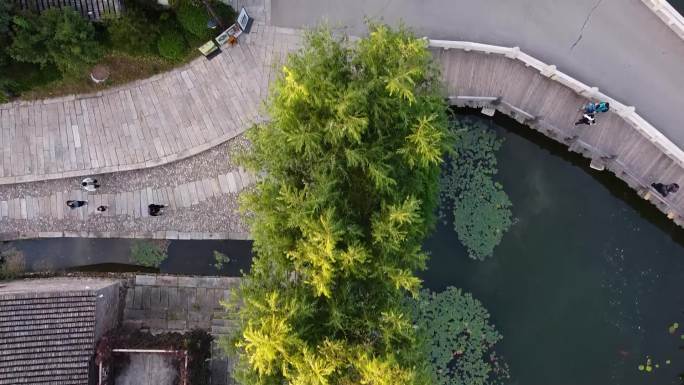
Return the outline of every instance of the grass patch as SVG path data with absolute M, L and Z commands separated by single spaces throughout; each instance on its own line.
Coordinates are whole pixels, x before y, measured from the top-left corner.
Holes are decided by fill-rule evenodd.
M 28 100 L 62 96 L 65 95 L 91 93 L 128 83 L 136 80 L 148 78 L 162 72 L 167 72 L 180 64 L 180 63 L 153 56 L 134 56 L 126 53 L 114 52 L 104 56 L 98 64 L 103 64 L 110 68 L 111 74 L 107 81 L 97 85 L 90 79 L 89 74 L 76 78 L 60 79 L 36 86 L 29 90 L 24 91 L 20 96 L 21 99 Z M 190 50 L 180 62 L 185 63 L 200 55 L 197 50 Z
M 21 63 L 10 60 L 10 62 L 5 66 L 0 67 L 0 73 L 4 78 L 12 80 L 16 86 L 15 92 L 21 93 L 26 91 L 61 79 L 61 75 L 54 65 L 49 65 L 44 68 L 37 64 L 27 63 Z

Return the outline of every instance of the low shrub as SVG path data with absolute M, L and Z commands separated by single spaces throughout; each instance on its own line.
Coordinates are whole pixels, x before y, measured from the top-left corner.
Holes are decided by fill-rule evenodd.
M 24 255 L 19 251 L 15 249 L 11 248 L 0 253 L 0 280 L 12 279 L 15 278 L 24 272 L 26 265 Z
M 181 33 L 172 29 L 163 29 L 157 42 L 157 47 L 159 55 L 171 61 L 179 61 L 184 56 L 187 49 L 187 44 Z
M 169 243 L 162 241 L 151 241 L 135 240 L 131 246 L 131 259 L 137 264 L 142 266 L 158 268 L 167 257 L 166 251 Z
M 209 4 L 211 4 L 213 10 L 226 28 L 236 22 L 237 17 L 237 13 L 231 6 L 220 1 L 213 1 Z
M 106 22 L 109 38 L 113 49 L 127 53 L 136 55 L 143 54 L 156 54 L 155 42 L 159 33 L 154 23 L 146 18 L 142 12 L 135 9 L 129 9 L 124 16 L 108 18 Z
M 201 39 L 208 39 L 212 37 L 212 31 L 207 26 L 210 17 L 207 11 L 203 5 L 196 5 L 190 0 L 178 0 L 175 4 L 175 10 L 177 18 L 184 30 L 185 30 L 194 36 Z
M 95 363 L 110 368 L 104 372 L 109 374 L 109 378 L 105 376 L 103 383 L 107 385 L 112 384 L 117 372 L 123 369 L 128 363 L 128 355 L 112 351 L 116 348 L 131 349 L 154 349 L 187 351 L 188 363 L 187 372 L 184 366 L 184 354 L 171 355 L 180 371 L 178 379 L 179 383 L 186 383 L 195 385 L 208 384 L 210 373 L 211 345 L 213 337 L 204 330 L 194 329 L 184 334 L 173 332 L 166 332 L 152 335 L 150 332 L 128 327 L 120 327 L 108 331 L 98 342 L 96 346 Z
M 64 76 L 75 76 L 82 75 L 88 67 L 95 63 L 100 59 L 103 52 L 95 37 L 95 27 L 70 7 L 59 9 L 50 9 L 43 12 L 38 16 L 26 14 L 21 17 L 13 17 L 13 41 L 9 49 L 9 54 L 15 61 L 38 64 L 42 66 L 54 64 Z

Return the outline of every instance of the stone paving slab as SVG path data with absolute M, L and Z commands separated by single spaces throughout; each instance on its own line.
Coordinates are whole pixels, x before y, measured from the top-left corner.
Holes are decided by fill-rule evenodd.
M 227 324 L 223 322 L 225 313 L 219 302 L 228 299 L 231 290 L 237 287 L 240 278 L 232 277 L 209 277 L 154 275 L 137 275 L 127 290 L 124 313 L 124 323 L 141 327 L 148 327 L 154 332 L 172 331 L 185 332 L 197 326 L 211 332 L 228 330 Z M 221 325 L 224 329 L 216 329 L 215 325 Z
M 259 113 L 262 100 L 266 97 L 269 85 L 286 54 L 299 46 L 299 34 L 286 33 L 262 24 L 254 24 L 251 33 L 243 36 L 236 47 L 224 47 L 223 52 L 211 60 L 201 57 L 185 66 L 157 76 L 93 94 L 68 96 L 36 101 L 21 101 L 0 105 L 0 184 L 8 184 L 133 170 L 161 165 L 197 154 L 235 137 L 263 118 Z M 256 1 L 251 4 L 255 12 L 266 15 L 263 2 Z
M 0 207 L 9 209 L 0 209 L 0 240 L 36 238 L 77 237 L 108 238 L 202 239 L 247 239 L 248 235 L 245 230 L 218 232 L 207 231 L 210 226 L 202 227 L 201 216 L 195 220 L 196 228 L 203 231 L 180 231 L 183 226 L 167 228 L 161 222 L 153 232 L 127 230 L 122 224 L 133 221 L 133 227 L 144 228 L 145 222 L 159 222 L 186 212 L 190 215 L 206 206 L 204 212 L 218 214 L 223 210 L 229 210 L 226 215 L 238 216 L 235 209 L 227 204 L 229 200 L 235 201 L 237 195 L 245 186 L 237 186 L 215 195 L 203 194 L 200 180 L 180 184 L 171 190 L 147 188 L 110 194 L 87 193 L 80 190 L 75 190 L 65 193 L 57 192 L 47 196 L 24 196 L 0 202 Z M 151 203 L 169 205 L 163 211 L 163 215 L 158 217 L 149 217 L 147 205 Z M 66 206 L 66 200 L 84 200 L 89 203 L 83 207 L 71 209 Z M 208 179 L 209 183 L 218 183 L 219 177 L 238 175 L 243 171 L 233 171 Z M 30 229 L 20 233 L 5 232 L 10 228 Z M 107 206 L 107 211 L 99 212 L 95 209 L 101 205 Z M 92 231 L 96 228 L 111 228 L 113 231 Z M 78 228 L 83 231 L 65 231 L 69 228 Z M 175 208 L 170 205 L 172 201 L 177 202 Z
M 160 167 L 96 176 L 101 186 L 96 192 L 79 191 L 81 179 L 75 178 L 7 185 L 0 185 L 0 240 L 70 237 L 109 238 L 198 239 L 245 239 L 250 238 L 244 220 L 238 209 L 239 194 L 254 183 L 255 179 L 236 165 L 233 158 L 249 144 L 244 138 L 239 137 L 193 157 Z M 237 185 L 220 190 L 219 180 L 233 179 L 241 178 L 247 181 L 247 186 Z M 149 216 L 147 206 L 152 203 L 168 205 L 161 216 Z M 89 203 L 83 207 L 71 209 L 66 206 L 66 200 L 84 200 Z M 95 209 L 101 205 L 107 206 L 106 212 L 99 212 Z

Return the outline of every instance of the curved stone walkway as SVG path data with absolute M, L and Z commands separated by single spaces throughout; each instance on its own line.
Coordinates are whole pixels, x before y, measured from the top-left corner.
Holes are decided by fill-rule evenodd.
M 0 105 L 0 184 L 17 183 L 132 170 L 156 166 L 192 156 L 222 143 L 240 134 L 261 118 L 259 110 L 278 65 L 287 53 L 299 45 L 299 36 L 296 31 L 270 27 L 255 22 L 250 34 L 241 36 L 240 43 L 233 47 L 225 46 L 223 52 L 209 61 L 202 57 L 181 68 L 140 81 L 91 95 L 70 96 L 39 101 L 22 102 Z
M 235 152 L 247 145 L 243 138 L 239 137 L 196 156 L 160 167 L 96 176 L 101 186 L 96 192 L 87 192 L 80 189 L 80 178 L 74 178 L 10 185 L 0 185 L 0 240 L 54 237 L 140 238 L 175 239 L 246 239 L 248 235 L 242 216 L 238 211 L 238 194 L 254 182 L 254 178 L 231 162 Z M 167 205 L 162 216 L 150 217 L 146 206 L 152 203 Z M 71 209 L 65 205 L 67 200 L 85 200 L 89 203 L 82 208 Z M 103 204 L 109 208 L 103 214 L 95 209 Z
M 579 152 L 592 160 L 593 167 L 609 169 L 646 199 L 653 203 L 679 226 L 684 226 L 684 192 L 671 194 L 666 198 L 662 197 L 649 186 L 654 182 L 671 183 L 675 182 L 684 187 L 684 167 L 666 155 L 647 138 L 619 116 L 611 112 L 598 114 L 596 126 L 575 126 L 574 122 L 582 115 L 577 109 L 589 101 L 569 88 L 543 75 L 538 71 L 521 62 L 501 55 L 462 51 L 458 49 L 433 49 L 436 60 L 440 62 L 451 103 L 458 106 L 485 107 L 498 110 L 558 141 L 567 145 L 571 151 Z

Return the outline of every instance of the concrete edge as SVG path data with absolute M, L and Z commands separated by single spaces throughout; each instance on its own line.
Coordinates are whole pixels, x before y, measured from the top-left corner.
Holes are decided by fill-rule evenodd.
M 673 7 L 669 4 L 667 0 L 642 0 L 642 3 L 648 8 L 670 29 L 684 41 L 684 17 Z
M 677 225 L 684 228 L 684 213 L 679 212 L 676 208 L 671 207 L 669 203 L 656 194 L 648 194 L 651 188 L 641 181 L 627 169 L 623 163 L 616 159 L 611 159 L 610 154 L 604 154 L 592 146 L 578 139 L 563 137 L 561 130 L 543 120 L 535 117 L 516 106 L 504 101 L 497 103 L 492 102 L 497 97 L 474 97 L 473 101 L 466 97 L 448 96 L 449 104 L 458 107 L 491 108 L 512 118 L 518 122 L 539 132 L 549 138 L 568 147 L 568 151 L 577 153 L 588 159 L 605 159 L 605 167 L 617 177 L 623 181 L 641 197 L 650 202 Z
M 165 231 L 128 233 L 122 232 L 91 232 L 85 231 L 79 232 L 65 231 L 63 232 L 28 232 L 24 233 L 14 232 L 10 232 L 0 233 L 0 241 L 39 239 L 70 238 L 88 238 L 109 239 L 113 238 L 128 239 L 155 239 L 178 240 L 251 240 L 251 236 L 249 232 L 189 232 Z

